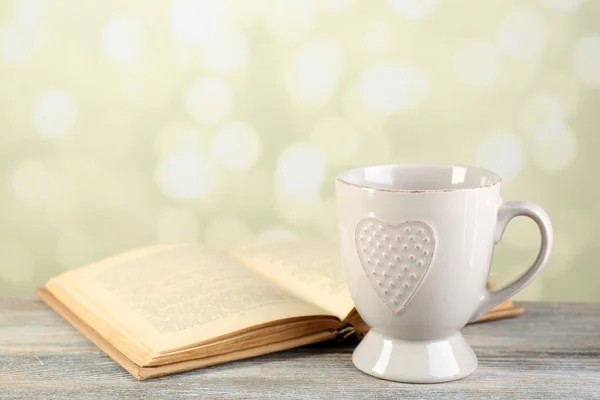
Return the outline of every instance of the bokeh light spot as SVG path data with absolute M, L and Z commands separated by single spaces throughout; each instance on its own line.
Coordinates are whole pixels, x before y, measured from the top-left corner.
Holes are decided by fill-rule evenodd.
M 549 37 L 550 29 L 539 12 L 528 9 L 514 9 L 507 14 L 501 24 L 498 40 L 501 48 L 505 53 L 514 57 L 526 59 L 538 56 L 543 52 L 547 45 Z
M 39 95 L 36 99 L 33 106 L 33 118 L 36 126 L 41 135 L 53 138 L 68 134 L 71 130 L 76 117 L 76 107 L 71 97 L 68 93 L 57 90 L 49 90 Z
M 35 160 L 24 160 L 19 163 L 12 175 L 12 187 L 15 197 L 20 201 L 26 204 L 33 205 L 38 205 L 47 202 L 51 194 L 53 185 L 53 179 L 52 175 L 48 170 L 46 166 L 40 162 Z
M 336 166 L 344 166 L 351 162 L 358 149 L 358 135 L 356 129 L 349 121 L 337 116 L 330 116 L 322 119 L 317 122 L 310 136 L 310 142 L 321 151 L 331 165 Z
M 500 175 L 504 181 L 510 181 L 518 174 L 523 167 L 525 160 L 524 150 L 519 140 L 514 134 L 500 131 L 491 134 L 486 137 L 477 150 L 476 158 L 476 162 L 478 166 L 488 169 Z
M 226 29 L 227 23 L 227 14 L 225 4 L 222 0 L 175 0 L 171 9 L 170 16 L 170 23 L 171 29 L 176 37 L 183 41 L 191 42 L 201 44 L 212 41 Z
M 161 159 L 156 171 L 156 181 L 161 192 L 167 197 L 179 200 L 201 199 L 208 195 L 214 188 L 216 181 L 216 172 L 214 166 L 200 154 L 191 153 L 178 153 L 165 157 Z
M 426 18 L 434 11 L 438 4 L 438 0 L 388 0 L 391 5 L 398 13 L 406 18 L 413 20 L 421 20 Z
M 542 90 L 533 93 L 527 97 L 523 105 L 518 108 L 518 124 L 523 133 L 529 136 L 533 136 L 541 126 L 545 124 L 550 120 L 561 120 L 565 118 L 566 114 L 565 106 L 561 100 L 554 92 L 547 90 Z
M 575 73 L 582 83 L 592 86 L 600 86 L 600 35 L 595 34 L 581 38 L 576 45 L 573 54 L 573 65 Z
M 578 148 L 577 136 L 573 130 L 563 122 L 559 121 L 550 121 L 539 128 L 539 129 L 532 139 L 532 151 L 535 161 L 545 170 L 551 172 L 558 172 L 568 167 L 575 159 L 577 154 Z
M 382 114 L 389 114 L 411 105 L 416 105 L 422 102 L 426 97 L 429 87 L 429 81 L 427 75 L 421 70 L 411 66 L 388 63 L 374 64 L 366 70 L 359 84 L 359 91 L 365 106 L 372 111 Z
M 365 101 L 360 90 L 360 81 L 355 84 L 347 88 L 345 92 L 341 97 L 342 114 L 344 118 L 351 122 L 356 128 L 362 131 L 370 131 L 375 127 L 381 127 L 386 120 L 388 115 L 373 111 L 365 105 Z
M 181 153 L 192 152 L 201 153 L 206 147 L 204 138 L 199 131 L 185 124 L 175 123 L 170 124 L 157 135 L 156 142 L 156 151 L 159 157 L 165 157 L 174 153 Z
M 36 35 L 34 31 L 29 30 L 13 25 L 8 25 L 0 29 L 0 55 L 6 62 L 14 64 L 22 63 L 30 59 L 36 47 Z
M 49 0 L 19 0 L 16 4 L 16 8 L 14 16 L 14 22 L 17 26 L 29 29 L 33 29 L 37 28 L 46 13 L 49 4 Z
M 490 86 L 496 79 L 500 73 L 501 68 L 500 59 L 497 48 L 489 41 L 485 39 L 477 39 L 460 46 L 455 55 L 453 62 L 453 67 L 458 77 L 462 82 L 472 86 L 481 87 Z
M 550 9 L 555 12 L 563 14 L 568 14 L 573 12 L 577 10 L 583 1 L 584 0 L 543 0 L 543 3 Z
M 234 25 L 244 27 L 251 27 L 261 22 L 261 17 L 265 15 L 270 2 L 269 0 L 246 0 L 242 1 L 236 0 L 226 0 L 227 14 Z
M 301 201 L 317 198 L 325 176 L 325 160 L 321 152 L 315 146 L 305 143 L 299 143 L 293 144 L 284 149 L 278 160 L 276 172 L 276 182 L 278 192 L 284 197 Z
M 261 149 L 261 141 L 259 136 L 253 127 L 246 123 L 237 121 L 228 123 L 218 130 L 213 139 L 211 150 L 212 159 L 219 165 L 236 170 L 247 170 L 255 163 L 260 155 Z
M 215 41 L 208 43 L 203 46 L 203 62 L 209 68 L 217 72 L 225 73 L 229 73 L 241 68 L 245 65 L 248 52 L 248 41 L 245 35 L 238 30 L 232 29 L 228 29 Z
M 570 117 L 576 115 L 578 112 L 582 98 L 581 94 L 582 88 L 576 76 L 567 70 L 561 70 L 554 73 L 550 74 L 545 78 L 543 83 L 559 98 L 564 107 L 565 117 Z
M 320 12 L 332 14 L 335 13 L 339 13 L 348 9 L 352 1 L 356 0 L 319 0 L 316 4 Z
M 215 77 L 203 77 L 192 82 L 186 91 L 185 102 L 186 110 L 192 119 L 201 124 L 215 124 L 221 121 L 230 115 L 233 109 L 234 95 L 232 88 L 227 83 L 220 79 Z
M 102 41 L 104 49 L 112 60 L 121 63 L 129 63 L 139 58 L 142 52 L 143 28 L 141 21 L 136 16 L 125 14 L 113 17 L 108 21 L 103 30 L 102 35 Z
M 266 16 L 266 25 L 274 37 L 281 41 L 289 43 L 297 41 L 307 36 L 312 29 L 316 19 L 316 9 L 315 0 L 278 0 L 271 3 Z
M 343 72 L 344 68 L 344 55 L 341 47 L 339 43 L 333 39 L 324 37 L 318 37 L 310 40 L 303 45 L 296 55 L 286 75 L 285 86 L 293 100 L 299 103 L 322 103 L 328 100 L 333 90 L 334 86 Z

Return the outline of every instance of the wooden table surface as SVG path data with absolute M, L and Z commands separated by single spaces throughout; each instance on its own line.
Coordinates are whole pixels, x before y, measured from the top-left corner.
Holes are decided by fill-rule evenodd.
M 468 378 L 451 383 L 428 385 L 411 385 L 383 381 L 364 374 L 353 367 L 351 360 L 352 345 L 333 343 L 316 345 L 142 382 L 137 381 L 39 301 L 31 299 L 0 299 L 0 399 L 117 399 L 186 398 L 325 399 L 389 399 L 411 398 L 436 399 L 440 398 L 489 399 L 585 399 L 600 398 L 600 304 L 524 303 L 526 314 L 514 319 L 479 324 L 466 327 L 463 332 L 479 358 L 479 368 Z

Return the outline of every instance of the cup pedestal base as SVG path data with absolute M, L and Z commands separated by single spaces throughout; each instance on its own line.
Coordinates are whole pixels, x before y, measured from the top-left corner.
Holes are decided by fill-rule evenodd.
M 471 374 L 477 368 L 477 359 L 473 351 L 460 332 L 447 338 L 429 341 L 412 341 L 395 338 L 383 335 L 371 330 L 363 339 L 353 353 L 353 362 L 357 368 L 366 373 L 387 380 L 410 383 L 439 383 L 461 379 Z

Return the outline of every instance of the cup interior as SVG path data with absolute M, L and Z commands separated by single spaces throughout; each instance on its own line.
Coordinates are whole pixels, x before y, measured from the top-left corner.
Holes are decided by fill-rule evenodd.
M 382 164 L 376 165 L 356 167 L 341 172 L 338 176 L 338 181 L 354 186 L 373 189 L 392 191 L 449 191 L 489 187 L 501 182 L 501 178 L 494 173 L 480 168 L 467 166 L 443 164 Z

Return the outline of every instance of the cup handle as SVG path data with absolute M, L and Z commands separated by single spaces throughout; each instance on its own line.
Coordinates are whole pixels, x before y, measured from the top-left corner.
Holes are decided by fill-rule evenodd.
M 491 290 L 484 289 L 483 293 L 480 297 L 480 303 L 473 315 L 471 319 L 472 321 L 482 314 L 507 299 L 511 297 L 525 287 L 539 274 L 546 263 L 551 251 L 553 239 L 553 233 L 551 221 L 545 211 L 539 205 L 526 201 L 506 201 L 498 208 L 497 223 L 495 231 L 495 244 L 499 243 L 508 223 L 514 218 L 518 216 L 526 216 L 532 219 L 537 225 L 541 235 L 541 242 L 539 252 L 532 266 L 517 278 L 504 286 L 496 290 Z

